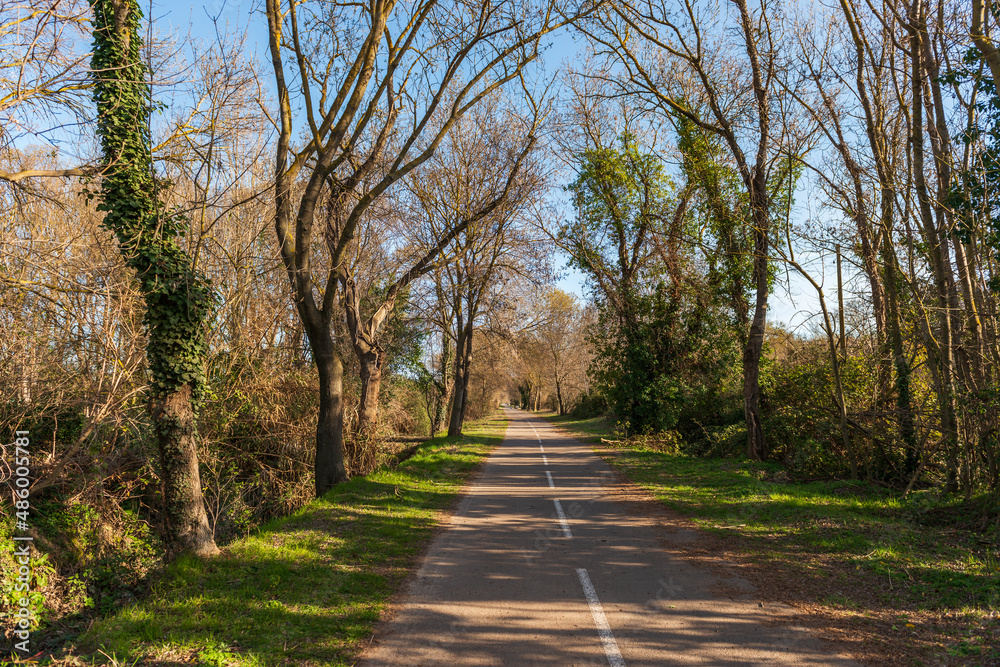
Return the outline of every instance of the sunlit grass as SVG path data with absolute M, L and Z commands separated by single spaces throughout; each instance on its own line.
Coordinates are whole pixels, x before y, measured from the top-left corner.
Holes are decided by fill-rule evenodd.
M 117 661 L 256 666 L 287 664 L 318 665 L 349 665 L 372 632 L 386 603 L 401 585 L 445 509 L 453 502 L 466 479 L 503 437 L 507 420 L 497 417 L 472 426 L 462 439 L 438 438 L 421 447 L 414 456 L 394 470 L 385 470 L 343 484 L 293 515 L 267 524 L 256 534 L 227 546 L 222 556 L 211 560 L 184 557 L 172 564 L 147 599 L 98 622 L 79 641 L 76 653 L 97 664 L 106 664 L 108 654 Z
M 742 555 L 767 563 L 775 563 L 814 578 L 834 577 L 839 583 L 854 582 L 854 593 L 840 591 L 824 599 L 840 609 L 870 609 L 873 594 L 885 611 L 906 610 L 927 612 L 937 617 L 967 615 L 969 626 L 983 624 L 1000 631 L 995 619 L 1000 609 L 1000 549 L 996 534 L 980 535 L 969 531 L 921 522 L 928 508 L 955 502 L 935 499 L 925 492 L 905 499 L 899 491 L 859 481 L 837 480 L 796 483 L 781 475 L 781 466 L 744 460 L 698 458 L 638 448 L 602 448 L 605 458 L 629 479 L 648 490 L 665 505 L 691 518 L 704 531 L 737 539 Z M 988 635 L 972 632 L 957 645 L 943 635 L 937 639 L 956 655 L 990 656 L 1000 661 L 1000 648 L 987 649 Z M 602 435 L 591 419 L 583 430 L 570 418 L 549 418 L 554 423 L 596 444 Z

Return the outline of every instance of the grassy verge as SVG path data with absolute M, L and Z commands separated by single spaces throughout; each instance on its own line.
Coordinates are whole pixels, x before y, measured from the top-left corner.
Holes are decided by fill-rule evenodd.
M 820 615 L 833 638 L 848 644 L 853 653 L 874 664 L 939 664 L 1000 665 L 1000 546 L 997 534 L 976 533 L 934 524 L 933 518 L 956 510 L 921 493 L 905 498 L 898 492 L 862 482 L 840 481 L 797 483 L 790 481 L 779 466 L 735 459 L 701 459 L 638 448 L 600 447 L 600 436 L 609 437 L 607 425 L 599 420 L 578 420 L 549 416 L 549 421 L 594 444 L 605 459 L 626 477 L 705 532 L 765 593 Z
M 501 415 L 468 427 L 464 439 L 437 438 L 430 441 L 394 470 L 383 470 L 340 486 L 291 516 L 266 524 L 257 534 L 227 546 L 222 556 L 211 560 L 184 558 L 171 565 L 148 598 L 94 624 L 61 664 L 131 664 L 136 663 L 222 665 L 349 665 L 370 637 L 383 609 L 404 581 L 433 532 L 443 510 L 449 509 L 465 482 L 492 449 L 501 443 L 507 422 Z

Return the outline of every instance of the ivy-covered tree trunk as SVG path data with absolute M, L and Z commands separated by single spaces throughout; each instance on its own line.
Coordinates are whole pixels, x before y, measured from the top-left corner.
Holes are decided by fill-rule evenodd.
M 138 28 L 142 15 L 135 0 L 90 0 L 94 13 L 94 51 L 92 61 L 95 100 L 98 112 L 97 129 L 104 155 L 99 208 L 107 213 L 103 224 L 116 235 L 122 255 L 139 280 L 146 307 L 144 322 L 148 335 L 147 354 L 150 376 L 150 413 L 159 448 L 166 536 L 169 551 L 210 555 L 218 553 L 204 507 L 197 459 L 196 420 L 204 386 L 205 324 L 214 304 L 207 280 L 198 274 L 180 243 L 188 220 L 178 212 L 165 210 L 157 195 L 150 145 L 151 90 L 148 81 L 149 70 L 141 62 Z
M 753 274 L 756 290 L 755 306 L 743 355 L 744 385 L 744 408 L 747 433 L 747 457 L 753 460 L 766 460 L 768 453 L 762 419 L 760 402 L 761 394 L 759 380 L 760 366 L 765 332 L 767 304 L 769 291 L 768 278 L 768 232 L 769 226 L 765 177 L 761 176 L 753 182 L 755 199 L 751 204 L 754 243 Z

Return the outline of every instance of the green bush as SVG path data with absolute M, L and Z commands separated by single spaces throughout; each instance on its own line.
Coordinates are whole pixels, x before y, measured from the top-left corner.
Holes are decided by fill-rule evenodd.
M 21 607 L 21 601 L 27 599 L 31 617 L 30 621 L 32 630 L 47 619 L 49 615 L 49 609 L 46 604 L 46 592 L 56 573 L 48 555 L 40 552 L 31 543 L 31 556 L 28 566 L 29 570 L 26 580 L 22 576 L 20 569 L 23 565 L 18 560 L 16 552 L 22 543 L 12 540 L 13 521 L 5 518 L 0 524 L 0 630 L 2 635 L 14 629 L 15 621 L 13 616 Z M 28 590 L 24 591 L 23 586 L 26 582 Z
M 605 395 L 591 391 L 580 396 L 570 412 L 571 416 L 580 419 L 588 419 L 605 415 L 608 411 L 608 404 Z
M 33 513 L 34 523 L 45 543 L 51 545 L 53 564 L 62 581 L 60 595 L 64 600 L 50 600 L 50 606 L 58 605 L 62 609 L 93 606 L 103 612 L 109 611 L 122 600 L 133 599 L 145 589 L 148 574 L 159 567 L 163 549 L 156 532 L 132 510 L 110 505 L 102 507 L 87 503 L 67 504 L 66 499 L 56 497 L 40 502 Z

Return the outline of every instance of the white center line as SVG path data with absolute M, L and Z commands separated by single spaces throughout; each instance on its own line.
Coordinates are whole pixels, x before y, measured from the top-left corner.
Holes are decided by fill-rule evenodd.
M 577 567 L 576 571 L 582 586 L 608 661 L 611 667 L 625 667 L 625 663 L 604 613 L 598 597 L 586 569 Z
M 563 509 L 559 500 L 557 499 L 553 499 L 557 515 L 563 529 L 564 537 L 569 538 L 573 537 L 566 519 Z
M 555 488 L 554 482 L 550 472 L 547 469 L 545 472 L 548 479 L 548 481 L 550 488 Z
M 548 464 L 547 458 L 545 454 L 542 454 L 543 462 L 546 467 Z
M 543 452 L 544 454 L 544 448 L 541 443 L 541 441 L 539 441 L 539 447 L 542 453 Z
M 535 429 L 533 425 L 529 424 L 528 424 L 532 429 L 539 443 L 541 443 L 541 439 L 538 433 Z

